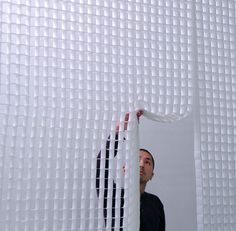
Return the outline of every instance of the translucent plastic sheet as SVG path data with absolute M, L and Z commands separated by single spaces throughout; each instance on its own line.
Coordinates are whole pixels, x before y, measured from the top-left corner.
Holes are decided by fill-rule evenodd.
M 126 1 L 92 0 L 83 1 L 29 0 L 6 1 L 0 0 L 0 183 L 0 230 L 6 231 L 27 230 L 31 231 L 86 230 L 139 230 L 138 140 L 136 111 L 143 108 L 146 114 L 160 121 L 170 121 L 182 118 L 190 112 L 192 101 L 192 1 L 183 0 L 179 1 L 135 0 Z M 125 113 L 129 113 L 128 128 L 124 129 Z
M 198 55 L 198 96 L 197 100 L 199 105 L 196 109 L 195 133 L 196 137 L 195 141 L 196 145 L 195 151 L 196 167 L 198 226 L 198 231 L 232 231 L 236 230 L 236 153 L 235 131 L 236 125 L 235 121 L 236 109 L 236 80 L 235 76 L 236 72 L 235 51 L 236 45 L 235 20 L 236 16 L 235 11 L 236 8 L 235 1 L 215 1 L 207 0 L 205 1 L 197 1 L 196 8 L 197 41 Z

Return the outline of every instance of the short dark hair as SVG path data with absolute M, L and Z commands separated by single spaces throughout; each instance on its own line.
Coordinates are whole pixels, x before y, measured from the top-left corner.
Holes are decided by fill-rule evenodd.
M 140 148 L 139 151 L 143 151 L 147 153 L 151 156 L 151 159 L 153 164 L 153 168 L 154 170 L 155 162 L 153 156 L 150 151 L 146 150 L 148 149 Z

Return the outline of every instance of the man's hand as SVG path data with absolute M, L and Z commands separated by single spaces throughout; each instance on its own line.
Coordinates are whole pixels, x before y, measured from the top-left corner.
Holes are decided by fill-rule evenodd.
M 128 126 L 129 118 L 129 113 L 127 113 L 125 114 L 124 125 L 124 130 L 127 130 Z M 143 110 L 138 110 L 136 114 L 138 122 L 139 124 L 139 120 L 142 115 L 143 115 Z M 118 122 L 116 127 L 116 131 L 118 134 L 120 126 L 120 122 Z
M 139 120 L 140 118 L 143 114 L 143 110 L 138 110 L 136 114 L 137 116 L 138 122 L 139 124 Z

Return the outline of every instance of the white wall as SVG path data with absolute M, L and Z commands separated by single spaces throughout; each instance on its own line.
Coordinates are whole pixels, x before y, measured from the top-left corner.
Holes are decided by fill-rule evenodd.
M 182 120 L 171 123 L 161 123 L 150 120 L 144 117 L 141 118 L 140 123 L 140 146 L 146 148 L 153 153 L 155 160 L 155 175 L 154 177 L 147 187 L 146 191 L 153 193 L 159 196 L 163 203 L 165 208 L 166 218 L 166 231 L 197 231 L 196 208 L 195 175 L 194 158 L 194 144 L 193 121 L 192 115 Z

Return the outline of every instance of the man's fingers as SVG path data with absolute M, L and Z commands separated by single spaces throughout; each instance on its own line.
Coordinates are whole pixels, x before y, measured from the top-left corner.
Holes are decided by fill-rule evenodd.
M 127 130 L 129 117 L 129 113 L 126 113 L 125 117 L 124 126 L 124 130 Z
M 140 110 L 136 113 L 138 121 L 139 123 L 139 119 L 143 114 L 143 110 Z
M 124 123 L 124 130 L 127 130 L 128 126 L 129 118 L 129 113 L 127 113 L 125 114 Z M 143 115 L 143 110 L 138 110 L 136 114 L 138 120 L 139 122 L 139 118 Z M 116 132 L 118 132 L 120 127 L 119 128 L 120 123 L 117 123 L 116 130 Z

